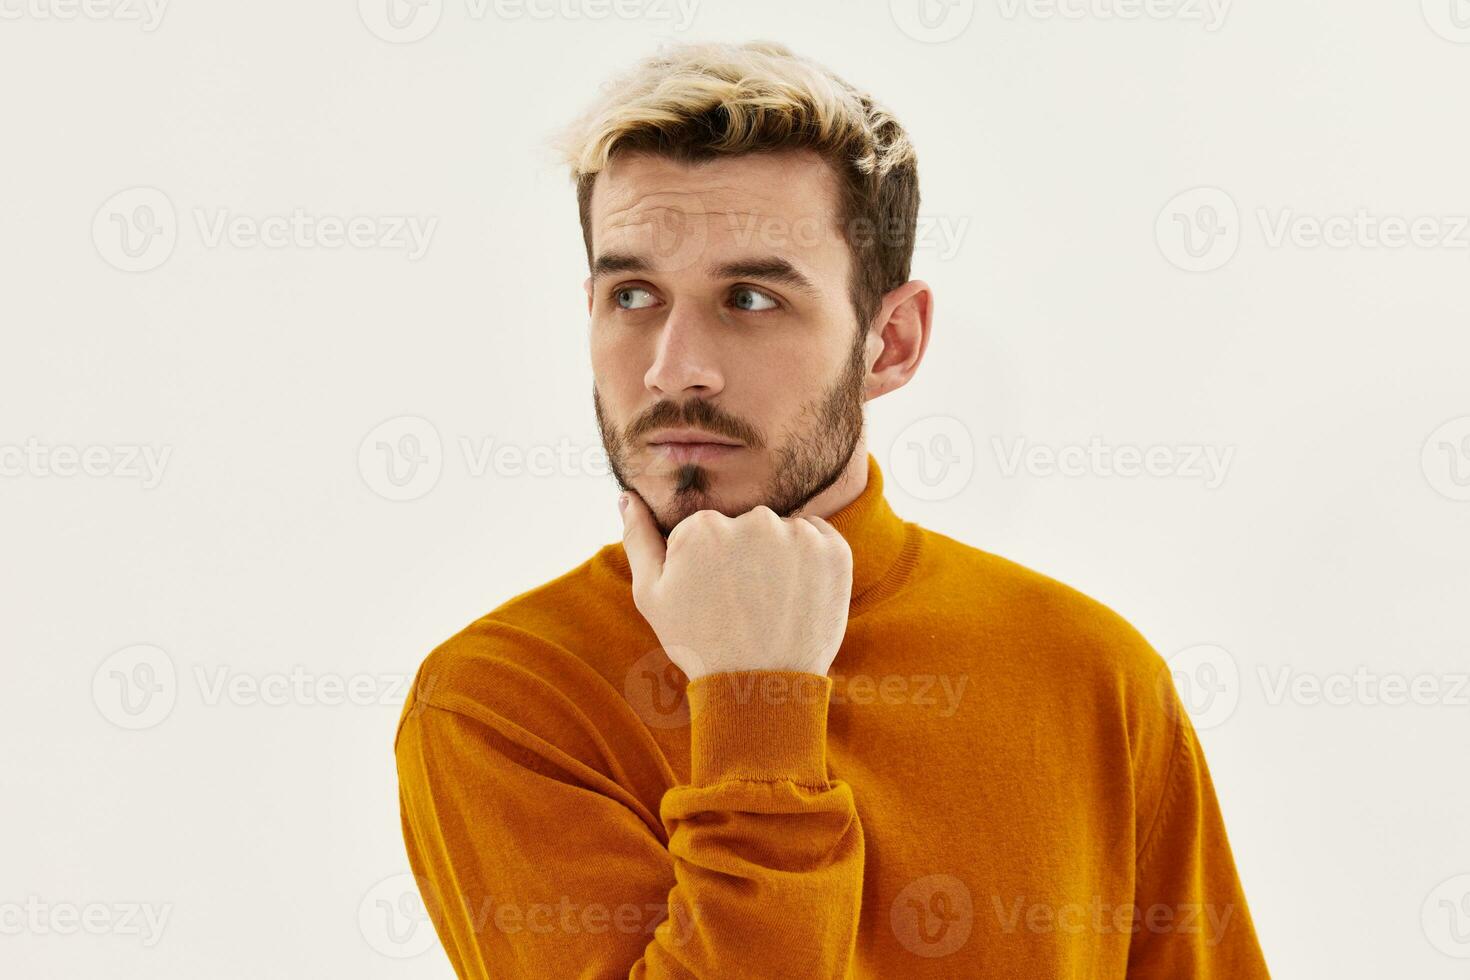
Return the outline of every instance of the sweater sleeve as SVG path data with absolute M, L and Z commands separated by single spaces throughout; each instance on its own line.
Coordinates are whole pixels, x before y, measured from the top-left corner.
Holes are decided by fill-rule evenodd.
M 856 941 L 864 858 L 862 833 L 849 786 L 827 778 L 825 749 L 830 677 L 793 672 L 753 671 L 702 677 L 689 684 L 691 769 L 689 781 L 665 791 L 656 821 L 615 785 L 593 778 L 536 732 L 535 711 L 511 718 L 503 706 L 422 704 L 405 715 L 396 744 L 402 825 L 410 863 L 443 948 L 461 978 L 651 978 L 800 976 L 804 978 L 846 977 Z
M 1134 927 L 1130 947 L 1127 976 L 1131 980 L 1269 980 L 1269 974 L 1239 880 L 1217 797 L 1197 734 L 1172 685 L 1164 689 L 1172 731 L 1160 802 L 1149 832 L 1140 839 L 1136 865 Z

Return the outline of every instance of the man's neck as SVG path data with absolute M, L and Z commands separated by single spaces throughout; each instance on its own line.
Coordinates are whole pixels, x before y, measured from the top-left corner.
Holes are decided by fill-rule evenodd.
M 866 442 L 864 437 L 860 437 L 849 460 L 842 473 L 834 483 L 809 501 L 791 517 L 811 515 L 827 518 L 855 500 L 866 487 L 868 471 Z

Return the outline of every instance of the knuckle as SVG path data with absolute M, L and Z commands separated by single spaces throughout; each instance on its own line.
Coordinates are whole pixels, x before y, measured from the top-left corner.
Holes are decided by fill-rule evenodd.
M 710 510 L 701 510 L 691 515 L 690 529 L 692 533 L 696 533 L 702 536 L 707 536 L 719 530 L 726 520 L 718 511 Z

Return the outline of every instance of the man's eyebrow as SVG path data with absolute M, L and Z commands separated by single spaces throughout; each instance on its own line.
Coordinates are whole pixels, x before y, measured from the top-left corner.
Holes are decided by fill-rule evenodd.
M 648 271 L 648 265 L 639 257 L 629 253 L 612 252 L 599 255 L 595 261 L 591 276 L 595 280 L 607 275 L 629 272 L 639 273 Z
M 820 296 L 819 291 L 811 279 L 784 258 L 774 257 L 735 260 L 714 266 L 706 270 L 709 277 L 725 279 L 748 279 L 790 286 L 813 296 Z M 592 278 L 596 280 L 605 276 L 623 273 L 648 273 L 652 268 L 642 257 L 630 253 L 610 252 L 598 256 L 594 263 Z
M 724 263 L 709 270 L 710 275 L 718 278 L 739 279 L 749 279 L 790 286 L 815 297 L 821 295 L 814 283 L 790 262 L 777 256 Z

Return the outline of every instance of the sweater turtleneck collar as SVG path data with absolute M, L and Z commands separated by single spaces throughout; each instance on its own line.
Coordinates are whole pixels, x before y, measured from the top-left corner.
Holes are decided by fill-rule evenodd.
M 882 472 L 874 455 L 868 451 L 866 484 L 858 496 L 826 519 L 847 541 L 853 555 L 853 583 L 850 610 L 859 609 L 898 590 L 916 562 L 920 540 L 920 528 L 902 520 L 890 507 L 883 493 Z M 623 545 L 621 541 L 606 546 L 599 555 L 616 576 L 631 584 L 631 574 Z

